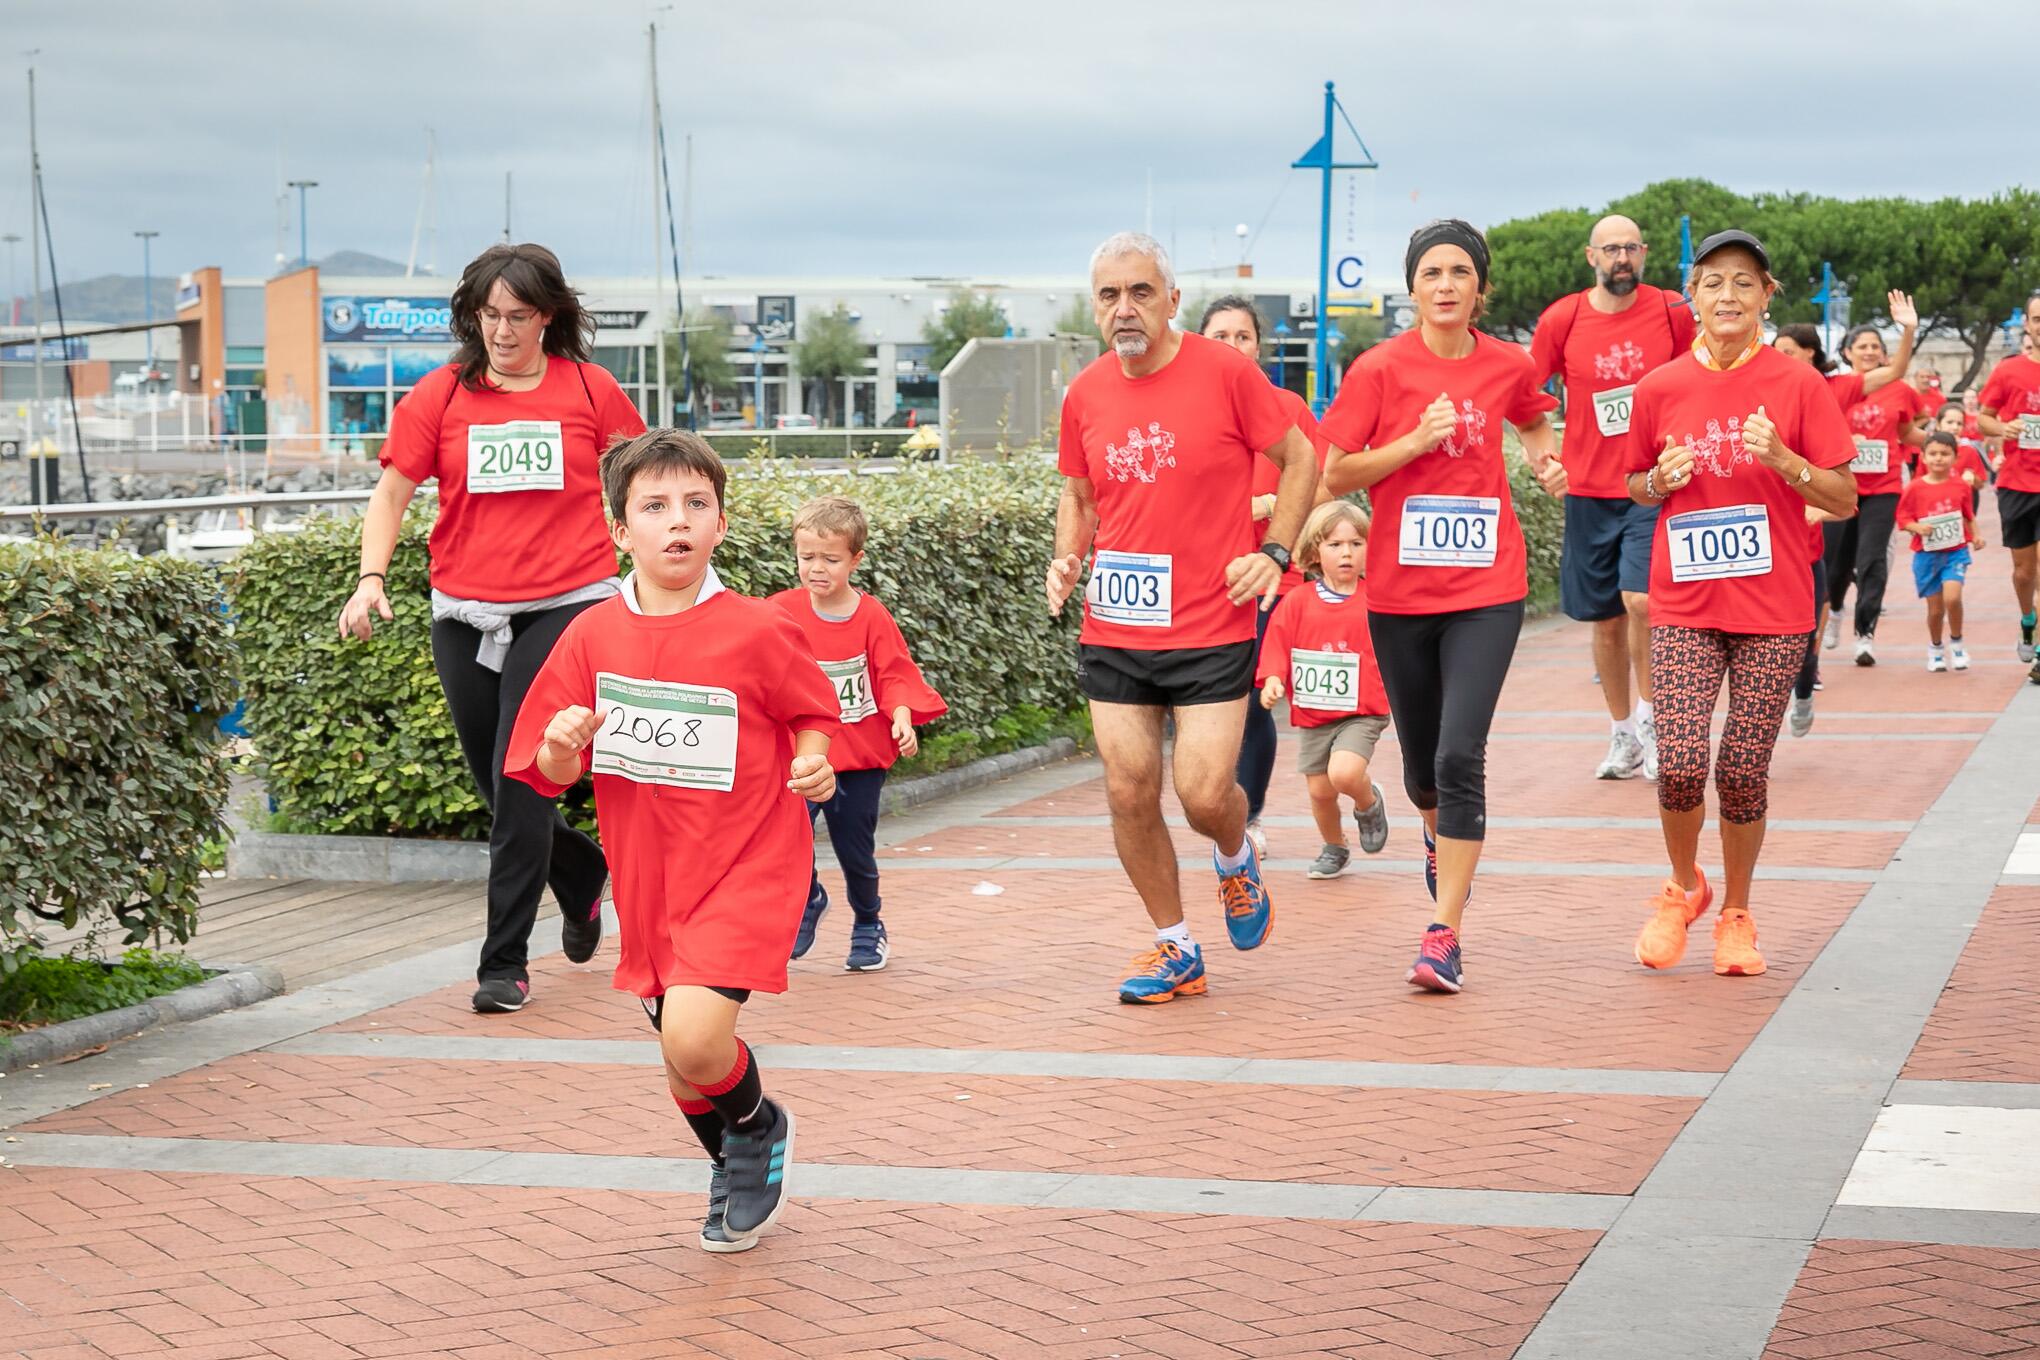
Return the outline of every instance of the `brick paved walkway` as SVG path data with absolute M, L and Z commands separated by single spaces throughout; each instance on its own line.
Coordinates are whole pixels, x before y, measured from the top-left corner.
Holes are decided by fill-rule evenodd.
M 1210 995 L 1151 1010 L 1116 1005 L 1112 986 L 1148 932 L 1112 855 L 1095 765 L 1074 761 L 882 826 L 894 965 L 877 976 L 839 972 L 847 920 L 832 917 L 789 993 L 746 1012 L 770 1085 L 801 1112 L 800 1200 L 756 1252 L 714 1258 L 695 1249 L 704 1166 L 659 1085 L 651 1036 L 605 970 L 541 958 L 525 1013 L 483 1018 L 466 1009 L 472 947 L 455 945 L 0 1084 L 0 1354 L 46 1360 L 110 1357 L 717 1356 L 1927 1357 L 2040 1354 L 2040 1190 L 2023 1152 L 2039 1137 L 2040 879 L 2005 870 L 2020 835 L 2040 832 L 2040 695 L 2021 685 L 2003 551 L 1990 550 L 1972 579 L 1969 674 L 1925 674 L 1919 607 L 1898 592 L 1873 672 L 1831 661 L 1813 737 L 1779 746 L 1770 837 L 1754 907 L 1772 969 L 1757 980 L 1713 978 L 1704 932 L 1679 970 L 1647 975 L 1628 955 L 1662 864 L 1651 787 L 1591 780 L 1606 735 L 1580 629 L 1542 626 L 1524 639 L 1490 751 L 1492 837 L 1465 933 L 1469 989 L 1457 999 L 1415 994 L 1400 981 L 1428 908 L 1392 738 L 1379 765 L 1395 819 L 1388 851 L 1332 883 L 1303 878 L 1317 843 L 1286 738 L 1268 816 L 1278 931 L 1263 951 L 1230 952 L 1206 885 L 1208 847 L 1177 833 L 1212 976 Z

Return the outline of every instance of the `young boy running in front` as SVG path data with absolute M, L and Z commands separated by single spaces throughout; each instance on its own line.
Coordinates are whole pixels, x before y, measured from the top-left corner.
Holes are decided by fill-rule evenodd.
M 765 1096 L 752 1051 L 735 1033 L 740 1008 L 753 991 L 781 992 L 811 860 L 811 831 L 800 800 L 825 801 L 835 790 L 828 754 L 839 707 L 797 627 L 776 606 L 725 590 L 710 562 L 726 531 L 723 464 L 698 435 L 656 428 L 606 452 L 600 466 L 615 542 L 634 562 L 621 593 L 574 618 L 527 692 L 509 742 L 505 773 L 554 798 L 592 770 L 600 837 L 610 863 L 622 945 L 613 985 L 638 995 L 659 1038 L 669 1090 L 712 1162 L 708 1212 L 699 1243 L 711 1252 L 747 1251 L 783 1208 L 794 1134 L 791 1112 Z
M 862 563 L 869 530 L 861 507 L 843 496 L 823 496 L 800 508 L 792 524 L 799 585 L 770 597 L 797 622 L 837 696 L 842 731 L 831 750 L 838 784 L 834 797 L 810 807 L 810 820 L 826 815 L 829 836 L 846 883 L 854 918 L 844 969 L 860 973 L 884 969 L 891 950 L 882 920 L 874 837 L 886 775 L 894 761 L 918 751 L 916 727 L 946 714 L 946 703 L 924 680 L 895 621 L 879 600 L 850 586 L 850 577 Z M 798 960 L 812 948 L 820 919 L 831 903 L 816 871 L 791 953 Z
M 1933 672 L 1968 669 L 1969 661 L 1962 639 L 1963 620 L 1962 589 L 1971 560 L 1970 549 L 1983 547 L 1973 516 L 1970 486 L 1952 475 L 1957 455 L 1956 436 L 1938 431 L 1930 435 L 1920 454 L 1921 474 L 1908 483 L 1900 496 L 1896 513 L 1897 529 L 1913 534 L 1913 571 L 1917 594 L 1926 601 L 1929 638 L 1927 669 Z M 1942 641 L 1945 621 L 1951 651 L 1944 656 Z
M 1352 799 L 1360 849 L 1375 854 L 1385 846 L 1389 827 L 1382 792 L 1370 777 L 1369 762 L 1388 721 L 1388 701 L 1372 649 L 1362 571 L 1369 527 L 1368 517 L 1349 501 L 1333 500 L 1314 509 L 1298 541 L 1295 565 L 1319 579 L 1286 595 L 1269 621 L 1257 668 L 1261 705 L 1270 709 L 1287 694 L 1313 815 L 1324 846 L 1307 872 L 1312 879 L 1329 879 L 1342 874 L 1350 862 L 1341 813 L 1340 795 Z

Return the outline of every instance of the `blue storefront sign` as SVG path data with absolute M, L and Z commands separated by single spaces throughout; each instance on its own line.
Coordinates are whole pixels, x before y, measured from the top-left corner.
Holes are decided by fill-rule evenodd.
M 451 310 L 448 298 L 436 296 L 399 296 L 329 295 L 322 300 L 323 335 L 326 342 L 370 342 L 396 340 L 431 342 L 451 342 L 450 328 Z

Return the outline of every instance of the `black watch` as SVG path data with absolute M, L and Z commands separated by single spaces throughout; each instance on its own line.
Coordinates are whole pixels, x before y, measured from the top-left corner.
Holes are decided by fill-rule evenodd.
M 1267 542 L 1260 545 L 1259 551 L 1267 556 L 1276 563 L 1279 568 L 1286 572 L 1292 567 L 1292 557 L 1290 551 L 1277 542 Z

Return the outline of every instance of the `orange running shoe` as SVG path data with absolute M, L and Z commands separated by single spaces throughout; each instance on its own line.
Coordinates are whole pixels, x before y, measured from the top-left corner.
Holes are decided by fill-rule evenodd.
M 1714 929 L 1715 947 L 1714 972 L 1724 976 L 1755 976 L 1766 972 L 1766 964 L 1760 952 L 1754 922 L 1746 909 L 1725 910 L 1721 914 Z
M 1684 954 L 1690 925 L 1707 911 L 1712 901 L 1711 886 L 1696 866 L 1697 888 L 1689 894 L 1673 880 L 1667 879 L 1653 902 L 1654 913 L 1637 938 L 1634 953 L 1638 962 L 1649 969 L 1665 969 L 1675 966 Z

